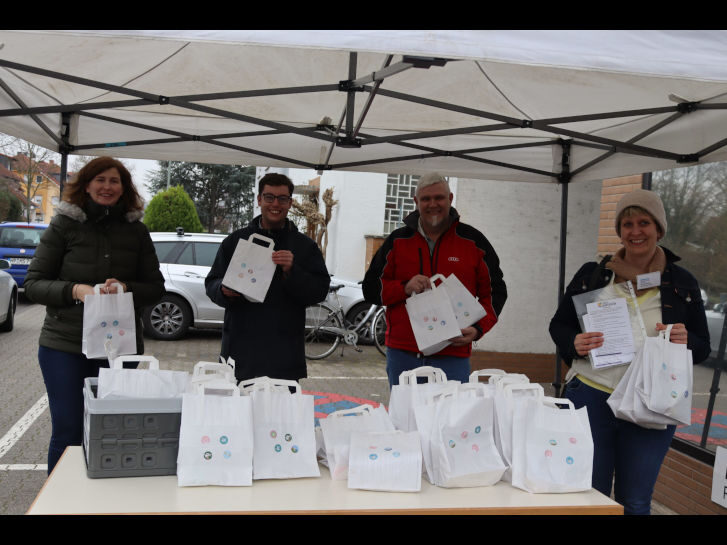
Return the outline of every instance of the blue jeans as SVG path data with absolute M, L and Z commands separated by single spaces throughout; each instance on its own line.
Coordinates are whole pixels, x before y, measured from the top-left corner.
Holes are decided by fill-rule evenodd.
M 567 386 L 565 396 L 572 401 L 576 409 L 586 405 L 594 444 L 594 457 L 592 483 L 593 488 L 610 497 L 613 481 L 615 500 L 624 507 L 624 514 L 628 515 L 635 514 L 648 515 L 654 488 L 663 460 L 669 448 L 676 426 L 669 426 L 664 430 L 646 429 L 627 421 L 616 418 L 606 401 L 610 394 L 591 387 L 574 378 Z
M 423 366 L 430 366 L 442 369 L 448 380 L 457 380 L 461 382 L 468 382 L 470 373 L 470 362 L 469 358 L 456 357 L 452 356 L 436 356 L 438 355 L 427 356 L 407 351 L 391 348 L 387 348 L 387 365 L 386 369 L 389 380 L 390 387 L 399 383 L 399 377 L 402 372 L 407 371 Z
M 108 361 L 104 359 L 88 359 L 82 354 L 68 353 L 45 347 L 40 345 L 38 353 L 39 361 L 48 396 L 52 428 L 48 456 L 48 474 L 52 471 L 66 447 L 81 445 L 83 437 L 83 417 L 84 411 L 83 388 L 85 377 L 98 377 L 100 367 L 109 367 Z M 136 367 L 136 363 L 125 363 L 123 367 Z

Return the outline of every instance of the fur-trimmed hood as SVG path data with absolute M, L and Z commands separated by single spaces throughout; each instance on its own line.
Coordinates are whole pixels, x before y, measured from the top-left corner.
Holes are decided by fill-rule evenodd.
M 88 221 L 88 215 L 83 209 L 76 205 L 65 201 L 61 201 L 56 208 L 56 213 L 62 215 L 66 216 L 82 223 Z M 132 210 L 122 215 L 130 223 L 140 220 L 143 216 L 143 210 Z

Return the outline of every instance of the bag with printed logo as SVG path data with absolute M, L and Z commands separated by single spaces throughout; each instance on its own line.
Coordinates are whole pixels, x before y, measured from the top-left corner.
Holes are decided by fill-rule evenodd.
M 426 355 L 434 354 L 448 345 L 450 339 L 461 335 L 461 330 L 446 291 L 441 286 L 436 287 L 430 278 L 431 289 L 418 293 L 413 293 L 405 302 L 406 308 L 412 329 L 419 351 Z
M 336 480 L 346 480 L 348 476 L 350 441 L 352 432 L 377 432 L 394 431 L 394 427 L 384 407 L 380 406 L 376 408 L 365 404 L 349 409 L 342 409 L 329 414 L 326 418 L 320 419 L 320 425 L 324 446 L 326 461 L 330 471 L 331 479 Z
M 272 260 L 274 241 L 270 238 L 253 232 L 247 240 L 241 238 L 238 242 L 222 281 L 222 285 L 241 294 L 251 302 L 263 302 L 265 298 L 275 273 L 276 267 Z M 256 238 L 268 244 L 263 246 L 254 242 Z
M 420 440 L 418 432 L 389 431 L 391 432 L 353 432 L 351 436 L 349 457 L 348 488 L 382 491 L 405 492 L 417 492 L 421 490 L 422 460 Z
M 248 392 L 252 402 L 254 426 L 254 448 L 253 479 L 280 479 L 321 476 L 318 464 L 313 396 L 302 394 L 299 384 L 294 381 L 266 378 L 243 389 L 243 393 Z M 289 387 L 295 389 L 291 394 Z
M 118 293 L 108 294 L 101 294 L 100 289 L 101 285 L 94 286 L 94 293 L 86 296 L 84 302 L 82 341 L 82 352 L 86 357 L 91 359 L 102 358 L 112 360 L 121 355 L 132 355 L 137 353 L 136 340 L 136 321 L 133 300 L 133 295 L 129 292 L 124 292 L 120 284 L 115 284 Z
M 183 394 L 177 465 L 178 486 L 252 486 L 253 452 L 253 424 L 251 398 L 240 395 L 238 387 L 220 378 L 198 383 L 193 392 Z
M 513 419 L 512 460 L 512 485 L 532 493 L 561 493 L 585 491 L 590 490 L 592 485 L 593 453 L 594 449 L 586 407 L 576 410 L 570 400 L 544 397 L 528 398 L 516 406 Z M 564 410 L 558 405 L 565 405 Z

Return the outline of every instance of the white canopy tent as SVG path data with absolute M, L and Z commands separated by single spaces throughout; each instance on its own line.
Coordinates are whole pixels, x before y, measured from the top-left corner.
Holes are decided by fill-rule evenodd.
M 62 153 L 64 173 L 68 154 L 111 155 L 131 158 L 416 174 L 434 170 L 461 178 L 552 183 L 562 186 L 560 294 L 563 289 L 568 184 L 727 159 L 727 31 L 392 31 L 356 30 L 262 31 L 113 31 L 0 31 L 0 131 Z

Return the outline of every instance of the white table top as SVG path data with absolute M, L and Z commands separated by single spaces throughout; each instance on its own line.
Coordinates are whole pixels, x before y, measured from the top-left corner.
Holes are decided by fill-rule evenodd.
M 488 487 L 445 489 L 430 485 L 423 477 L 421 491 L 417 493 L 390 493 L 347 489 L 347 481 L 332 481 L 326 467 L 321 467 L 321 478 L 275 480 L 258 480 L 248 487 L 178 487 L 176 476 L 92 479 L 87 477 L 82 448 L 69 446 L 30 508 L 27 514 L 102 514 L 121 513 L 144 514 L 191 513 L 304 514 L 389 513 L 394 514 L 433 513 L 482 514 L 623 514 L 623 507 L 596 491 L 562 494 L 532 494 L 515 488 L 504 482 Z

